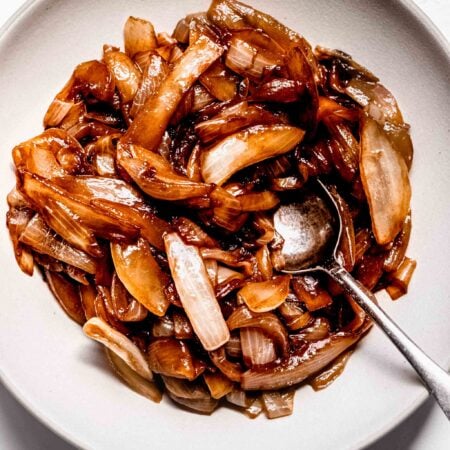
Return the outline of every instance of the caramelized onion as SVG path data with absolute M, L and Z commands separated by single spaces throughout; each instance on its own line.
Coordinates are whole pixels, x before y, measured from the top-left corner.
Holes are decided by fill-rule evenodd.
M 270 419 L 287 416 L 292 414 L 293 410 L 293 406 L 295 391 L 291 390 L 288 390 L 283 392 L 279 391 L 265 392 L 262 393 L 262 399 L 267 417 Z
M 275 360 L 277 356 L 275 350 L 274 342 L 264 334 L 264 332 L 257 328 L 250 328 L 243 328 L 240 330 L 240 334 L 242 354 L 245 364 L 249 367 L 266 364 Z
M 197 336 L 206 350 L 215 350 L 227 342 L 229 338 L 229 332 L 216 299 L 202 259 L 197 248 L 186 244 L 182 240 L 176 233 L 169 233 L 164 238 L 169 264 L 174 281 L 183 306 Z
M 124 36 L 125 52 L 132 58 L 138 53 L 147 51 L 157 47 L 157 43 L 153 25 L 148 21 L 130 16 L 127 20 L 124 27 Z
M 233 388 L 233 383 L 225 376 L 221 372 L 213 373 L 209 373 L 207 372 L 203 374 L 204 380 L 210 392 L 211 396 L 215 399 L 219 399 L 225 396 L 231 392 Z
M 362 121 L 361 138 L 361 155 L 360 162 L 361 178 L 370 208 L 370 212 L 374 234 L 377 241 L 380 245 L 386 244 L 395 238 L 401 229 L 410 208 L 411 189 L 406 165 L 403 159 L 395 152 L 383 131 L 373 119 L 367 117 Z
M 147 363 L 138 347 L 130 340 L 125 336 L 110 326 L 100 318 L 95 317 L 88 320 L 83 327 L 84 333 L 89 337 L 103 344 L 109 349 L 116 354 L 139 375 L 148 380 L 153 380 L 153 375 L 149 368 Z
M 266 126 L 262 125 L 251 127 L 244 131 L 232 135 L 220 142 L 205 153 L 203 161 L 202 171 L 202 175 L 206 182 L 221 185 L 235 173 L 240 170 L 248 166 L 264 160 L 268 158 L 288 152 L 300 142 L 303 137 L 304 133 L 301 129 L 285 125 L 278 125 Z

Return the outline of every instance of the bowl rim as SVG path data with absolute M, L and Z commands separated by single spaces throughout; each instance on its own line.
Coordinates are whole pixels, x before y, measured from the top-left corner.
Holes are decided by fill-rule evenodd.
M 0 364 L 0 381 L 3 385 L 24 408 L 30 414 L 43 425 L 62 439 L 75 447 L 83 449 L 91 449 L 90 445 L 79 438 L 73 433 L 62 425 L 51 419 L 39 405 L 34 405 L 21 391 L 20 387 L 15 384 L 13 380 L 6 376 Z M 395 0 L 402 15 L 407 14 L 419 25 L 426 31 L 436 47 L 440 49 L 445 54 L 447 70 L 450 72 L 450 45 L 443 33 L 422 9 L 412 0 Z M 401 423 L 423 404 L 430 394 L 426 390 L 422 390 L 410 404 L 398 414 L 396 418 L 379 429 L 374 431 L 356 443 L 354 447 L 349 447 L 353 450 L 366 448 L 387 434 Z M 48 2 L 49 0 L 26 0 L 7 20 L 0 28 L 0 41 L 4 39 L 7 34 L 27 13 L 34 6 Z M 450 370 L 450 356 L 445 365 L 446 370 Z

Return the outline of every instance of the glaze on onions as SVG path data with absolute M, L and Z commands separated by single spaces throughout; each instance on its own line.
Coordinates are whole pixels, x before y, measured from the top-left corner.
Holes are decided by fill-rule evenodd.
M 340 50 L 312 47 L 305 38 L 270 16 L 235 0 L 213 0 L 207 11 L 181 17 L 172 34 L 156 29 L 147 18 L 129 17 L 124 24 L 124 48 L 104 44 L 100 58 L 79 63 L 49 106 L 43 121 L 45 131 L 11 149 L 17 184 L 7 196 L 8 210 L 6 221 L 18 266 L 28 276 L 39 270 L 59 305 L 87 336 L 103 344 L 112 369 L 132 390 L 157 403 L 165 395 L 176 404 L 200 414 L 210 414 L 226 402 L 253 419 L 263 412 L 270 420 L 293 414 L 295 389 L 304 382 L 322 390 L 338 378 L 356 345 L 372 325 L 364 312 L 340 287 L 317 272 L 299 276 L 284 274 L 283 237 L 274 229 L 273 212 L 286 201 L 300 201 L 318 177 L 328 186 L 342 217 L 343 230 L 337 253 L 342 264 L 360 282 L 374 292 L 385 289 L 394 300 L 407 293 L 417 263 L 406 255 L 412 229 L 409 172 L 414 154 L 408 126 L 393 94 L 369 71 Z

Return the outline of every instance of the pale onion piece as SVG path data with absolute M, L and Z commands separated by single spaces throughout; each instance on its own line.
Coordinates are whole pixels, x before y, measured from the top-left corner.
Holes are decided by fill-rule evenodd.
M 241 344 L 240 339 L 240 334 L 236 335 L 231 335 L 230 340 L 226 343 L 225 348 L 226 354 L 231 357 L 234 358 L 241 358 L 242 354 Z
M 295 391 L 289 390 L 284 392 L 278 391 L 271 391 L 273 392 L 264 391 L 262 394 L 262 400 L 264 404 L 264 408 L 267 416 L 269 419 L 273 419 L 286 416 L 291 415 L 293 411 Z
M 193 246 L 185 244 L 177 233 L 168 233 L 164 238 L 169 265 L 174 282 L 182 304 L 196 334 L 205 349 L 209 351 L 219 348 L 229 340 L 230 334 L 207 274 L 203 260 L 197 248 Z
M 71 265 L 91 274 L 95 274 L 97 269 L 97 264 L 95 260 L 83 251 L 74 248 L 58 237 L 48 228 L 41 216 L 36 214 L 30 221 L 18 240 L 27 245 L 38 253 L 45 254 Z
M 360 168 L 362 182 L 369 206 L 373 231 L 378 244 L 384 245 L 393 240 L 400 231 L 410 208 L 411 190 L 407 167 L 404 160 L 393 148 L 384 132 L 375 120 L 365 116 L 362 123 L 361 136 L 361 145 Z
M 120 280 L 131 295 L 151 312 L 158 316 L 164 316 L 169 306 L 169 302 L 164 293 L 164 288 L 168 281 L 168 276 L 161 269 L 152 254 L 148 242 L 141 238 L 134 244 L 111 243 L 111 253 L 115 269 Z
M 133 390 L 139 394 L 157 403 L 159 403 L 162 399 L 162 393 L 154 382 L 148 380 L 138 374 L 115 353 L 105 346 L 105 351 L 110 364 L 117 375 Z
M 139 375 L 148 380 L 152 380 L 153 376 L 143 355 L 137 346 L 129 339 L 124 335 L 113 328 L 103 320 L 97 317 L 93 317 L 87 321 L 83 327 L 84 333 L 89 337 L 101 343 L 113 352 L 119 357 L 132 369 Z
M 286 299 L 289 293 L 290 275 L 278 275 L 269 280 L 260 282 L 248 282 L 237 294 L 240 299 L 245 302 L 249 309 L 255 312 L 265 312 L 274 310 L 282 304 Z
M 283 355 L 287 354 L 289 347 L 289 339 L 286 329 L 277 316 L 273 313 L 268 312 L 262 313 L 255 313 L 251 311 L 244 305 L 243 305 L 234 310 L 234 312 L 227 318 L 227 325 L 231 331 L 240 328 L 248 328 L 246 327 L 258 328 L 265 331 L 266 335 L 272 339 Z
M 51 291 L 63 309 L 70 318 L 82 326 L 86 321 L 86 317 L 81 302 L 79 292 L 75 285 L 62 275 L 45 269 L 45 277 Z
M 203 375 L 204 380 L 210 392 L 211 396 L 215 399 L 219 399 L 225 396 L 232 391 L 233 387 L 232 381 L 230 380 L 220 372 L 212 373 L 206 371 Z
M 104 55 L 104 61 L 114 78 L 116 87 L 118 90 L 123 103 L 129 103 L 135 96 L 139 86 L 141 75 L 139 71 L 130 58 L 124 53 L 117 51 L 112 51 Z
M 216 44 L 206 36 L 201 36 L 198 40 L 187 48 L 182 57 L 177 60 L 172 70 L 164 80 L 157 95 L 148 99 L 123 137 L 123 142 L 139 144 L 152 151 L 157 148 L 173 114 L 176 110 L 185 93 L 190 89 L 200 75 L 216 60 L 223 54 L 223 48 Z
M 244 275 L 239 272 L 236 271 L 222 265 L 218 265 L 217 270 L 217 284 L 222 284 L 220 283 L 228 282 L 234 279 L 236 279 L 240 280 L 244 279 Z
M 169 66 L 160 55 L 153 53 L 149 57 L 149 62 L 143 73 L 140 85 L 133 100 L 133 102 L 129 114 L 133 119 L 143 106 L 147 100 L 149 98 L 156 94 L 163 81 L 169 72 Z
M 206 389 L 199 383 L 186 380 L 164 375 L 161 376 L 161 377 L 167 390 L 172 394 L 180 398 L 190 399 L 194 400 L 209 399 L 210 395 Z
M 321 390 L 327 387 L 337 379 L 342 373 L 350 357 L 354 350 L 349 349 L 340 355 L 334 360 L 321 372 L 312 378 L 309 383 L 315 391 Z
M 202 168 L 202 175 L 204 180 L 208 183 L 213 183 L 220 185 L 230 178 L 233 174 L 246 167 L 272 157 L 288 152 L 298 144 L 302 139 L 304 135 L 304 131 L 295 127 L 284 125 L 257 125 L 237 133 L 226 138 L 214 146 L 204 154 Z
M 216 260 L 209 259 L 205 260 L 204 259 L 204 263 L 207 273 L 212 285 L 215 286 L 217 285 L 217 280 L 218 264 Z
M 148 21 L 130 16 L 127 20 L 124 27 L 124 40 L 125 52 L 132 58 L 138 53 L 147 51 L 157 47 L 156 37 L 153 25 Z
M 301 382 L 310 376 L 315 374 L 348 348 L 359 340 L 361 334 L 346 333 L 340 332 L 320 341 L 311 342 L 306 350 L 301 350 L 300 354 L 293 353 L 279 364 L 275 367 L 269 369 L 265 368 L 262 370 L 255 368 L 249 370 L 242 375 L 241 382 L 241 387 L 246 390 L 267 390 L 278 389 L 295 385 Z
M 193 104 L 191 110 L 194 113 L 200 111 L 201 109 L 215 101 L 214 97 L 200 84 L 195 84 L 193 88 L 194 90 L 194 97 Z
M 240 331 L 241 345 L 244 361 L 248 367 L 252 367 L 256 365 L 263 365 L 274 361 L 277 357 L 273 340 L 267 337 L 264 332 L 257 328 L 242 328 Z
M 218 404 L 218 401 L 210 397 L 203 399 L 190 399 L 178 397 L 173 394 L 169 392 L 169 397 L 175 402 L 183 406 L 193 410 L 199 413 L 206 414 L 210 414 L 214 411 Z
M 261 400 L 259 396 L 250 395 L 246 392 L 238 388 L 234 388 L 228 395 L 227 393 L 226 400 L 231 404 L 244 409 L 245 414 L 252 419 L 256 417 L 261 413 L 263 409 L 263 405 Z

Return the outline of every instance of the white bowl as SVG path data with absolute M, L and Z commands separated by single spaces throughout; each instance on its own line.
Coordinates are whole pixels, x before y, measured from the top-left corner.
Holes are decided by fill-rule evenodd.
M 186 449 L 275 448 L 358 448 L 371 442 L 394 426 L 423 401 L 427 394 L 407 363 L 379 330 L 373 330 L 358 347 L 343 375 L 329 388 L 319 393 L 306 386 L 297 392 L 295 411 L 291 417 L 273 421 L 261 418 L 252 421 L 230 409 L 222 408 L 209 417 L 188 413 L 179 409 L 166 400 L 159 405 L 151 403 L 124 386 L 109 370 L 98 346 L 83 336 L 79 327 L 68 319 L 54 300 L 39 276 L 27 278 L 16 267 L 6 228 L 1 226 L 0 317 L 0 377 L 22 403 L 53 430 L 79 447 L 101 449 L 182 448 Z M 374 72 L 398 99 L 407 121 L 411 124 L 416 153 L 412 173 L 413 197 L 413 234 L 409 254 L 419 262 L 408 295 L 397 302 L 384 301 L 383 306 L 427 353 L 443 366 L 449 367 L 450 328 L 447 321 L 450 313 L 450 278 L 448 268 L 450 257 L 450 210 L 448 200 L 450 194 L 449 105 L 450 57 L 445 41 L 416 7 L 404 1 L 335 0 L 295 1 L 253 0 L 254 6 L 266 11 L 306 36 L 313 43 L 343 49 Z M 5 197 L 14 182 L 10 152 L 14 145 L 40 132 L 43 116 L 49 103 L 79 62 L 100 57 L 102 43 L 122 44 L 122 26 L 129 14 L 150 19 L 160 31 L 171 31 L 177 20 L 187 13 L 207 9 L 208 0 L 171 1 L 37 0 L 28 3 L 4 29 L 0 41 L 0 123 L 2 128 L 0 161 L 3 172 L 0 197 L 0 217 L 6 217 Z

